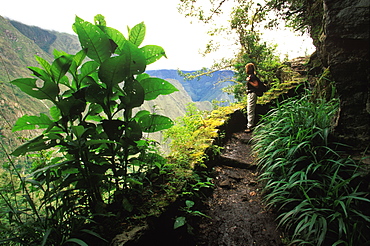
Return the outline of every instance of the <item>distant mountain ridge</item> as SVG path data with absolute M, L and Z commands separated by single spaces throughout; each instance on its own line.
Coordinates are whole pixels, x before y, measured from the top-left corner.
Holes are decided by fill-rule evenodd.
M 54 49 L 61 50 L 74 55 L 80 48 L 79 40 L 77 36 L 59 32 L 46 30 L 34 26 L 30 26 L 16 21 L 6 19 L 0 16 L 0 53 L 4 69 L 0 69 L 0 81 L 7 81 L 22 77 L 30 77 L 30 72 L 27 68 L 27 66 L 36 66 L 38 65 L 34 57 L 36 54 L 49 62 L 53 60 L 53 53 Z
M 220 101 L 235 102 L 234 96 L 222 91 L 222 89 L 233 84 L 234 83 L 230 81 L 234 75 L 234 72 L 230 70 L 225 70 L 217 71 L 213 73 L 209 76 L 203 76 L 199 79 L 185 80 L 184 77 L 179 74 L 177 70 L 169 69 L 163 69 L 159 70 L 149 70 L 145 72 L 152 76 L 164 79 L 174 79 L 179 81 L 183 85 L 185 89 L 191 97 L 193 101 L 197 102 L 202 101 L 214 101 L 212 100 Z M 184 73 L 191 73 L 195 71 L 181 71 Z
M 8 21 L 20 32 L 27 37 L 35 42 L 35 44 L 39 46 L 42 50 L 51 55 L 52 55 L 54 49 L 62 50 L 70 54 L 74 54 L 81 49 L 79 41 L 77 35 L 71 35 L 66 33 L 62 33 L 55 31 L 44 30 L 44 29 L 34 26 L 29 26 L 19 22 L 12 20 Z

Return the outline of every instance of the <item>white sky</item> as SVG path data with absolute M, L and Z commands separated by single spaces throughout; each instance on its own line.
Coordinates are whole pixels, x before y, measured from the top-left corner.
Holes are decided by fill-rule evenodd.
M 55 1 L 44 0 L 2 0 L 0 11 L 0 15 L 26 24 L 40 27 L 44 29 L 73 34 L 72 27 L 76 15 L 85 20 L 91 22 L 96 14 L 102 14 L 105 18 L 108 26 L 115 28 L 127 36 L 127 26 L 131 27 L 143 21 L 146 25 L 147 29 L 145 44 L 150 44 L 162 46 L 165 49 L 168 59 L 163 58 L 147 67 L 148 70 L 157 69 L 170 69 L 193 70 L 211 66 L 214 59 L 219 59 L 223 57 L 231 58 L 233 54 L 226 41 L 220 51 L 220 52 L 204 58 L 199 53 L 205 46 L 209 39 L 207 33 L 208 27 L 198 23 L 191 24 L 191 20 L 178 13 L 177 8 L 180 0 L 70 0 Z M 278 45 L 278 49 L 281 54 L 288 53 L 290 58 L 311 54 L 313 51 L 312 41 L 308 38 L 298 37 L 289 32 L 279 33 L 273 32 L 267 36 L 268 41 L 275 41 Z

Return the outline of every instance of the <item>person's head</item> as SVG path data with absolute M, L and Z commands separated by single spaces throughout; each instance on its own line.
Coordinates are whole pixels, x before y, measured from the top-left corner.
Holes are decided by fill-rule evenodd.
M 247 65 L 246 63 L 245 70 L 246 68 L 246 73 L 249 75 L 255 74 L 255 65 L 252 63 L 248 63 Z

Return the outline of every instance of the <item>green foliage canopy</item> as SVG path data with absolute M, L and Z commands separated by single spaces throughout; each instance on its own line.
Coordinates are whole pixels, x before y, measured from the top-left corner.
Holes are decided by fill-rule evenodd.
M 211 35 L 227 34 L 224 36 L 229 36 L 232 32 L 236 37 L 236 42 L 239 46 L 235 58 L 230 60 L 223 59 L 219 64 L 215 64 L 214 68 L 219 68 L 232 67 L 236 72 L 235 85 L 231 88 L 227 89 L 234 94 L 236 99 L 243 101 L 245 96 L 245 82 L 246 76 L 244 67 L 248 63 L 255 63 L 258 75 L 265 83 L 273 84 L 279 81 L 277 72 L 281 66 L 280 58 L 275 55 L 275 46 L 263 42 L 261 38 L 261 31 L 267 26 L 273 25 L 268 21 L 269 15 L 270 5 L 256 3 L 249 1 L 238 1 L 233 7 L 230 16 L 230 23 L 228 27 L 220 28 L 218 26 L 215 30 L 211 31 Z M 222 13 L 223 8 L 226 3 L 232 1 L 191 1 L 183 0 L 180 5 L 180 11 L 186 16 L 195 17 L 206 23 L 210 22 Z M 206 2 L 211 6 L 207 12 L 201 5 Z M 207 50 L 210 50 L 210 44 Z

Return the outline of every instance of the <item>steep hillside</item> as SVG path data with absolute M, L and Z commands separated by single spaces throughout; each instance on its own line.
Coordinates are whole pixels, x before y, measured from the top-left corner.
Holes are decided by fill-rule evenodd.
M 0 81 L 5 82 L 20 77 L 24 77 L 29 75 L 29 70 L 25 67 L 30 66 L 34 66 L 37 64 L 34 58 L 34 55 L 38 55 L 43 57 L 44 59 L 51 60 L 51 55 L 41 49 L 39 46 L 35 45 L 34 41 L 25 36 L 20 32 L 6 19 L 0 16 L 0 51 L 2 63 L 2 69 L 0 69 Z
M 22 114 L 35 114 L 48 111 L 47 106 L 41 101 L 32 99 L 15 87 L 12 87 L 8 82 L 14 79 L 22 77 L 30 77 L 31 72 L 26 68 L 29 66 L 38 66 L 34 57 L 37 55 L 50 62 L 53 58 L 52 53 L 54 49 L 61 50 L 74 54 L 80 49 L 78 38 L 75 36 L 63 33 L 51 32 L 37 27 L 25 25 L 15 21 L 10 21 L 0 16 L 0 51 L 1 61 L 0 78 L 2 93 L 0 100 L 1 107 L 1 111 L 7 121 L 11 123 Z
M 1 134 L 4 136 L 3 141 L 12 148 L 20 143 L 19 135 L 15 136 L 11 133 L 11 129 L 16 119 L 24 114 L 34 115 L 48 111 L 47 106 L 41 101 L 33 99 L 8 82 L 19 77 L 30 77 L 30 72 L 27 68 L 27 66 L 36 66 L 37 64 L 34 58 L 34 55 L 38 55 L 48 60 L 51 60 L 51 55 L 42 50 L 39 46 L 35 45 L 35 42 L 25 36 L 20 32 L 7 20 L 0 16 L 0 87 L 1 91 L 0 102 L 0 122 Z M 29 135 L 23 137 L 30 137 Z
M 22 23 L 16 21 L 10 20 L 10 23 L 20 32 L 25 36 L 34 41 L 34 43 L 38 46 L 44 51 L 50 55 L 52 54 L 54 49 L 58 50 L 62 50 L 70 54 L 74 54 L 80 50 L 80 44 L 77 36 L 65 33 L 61 33 L 54 31 L 45 30 L 35 26 L 29 26 Z

